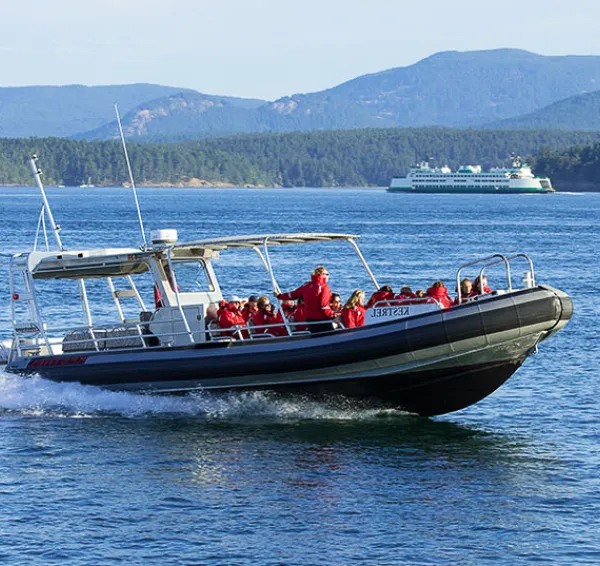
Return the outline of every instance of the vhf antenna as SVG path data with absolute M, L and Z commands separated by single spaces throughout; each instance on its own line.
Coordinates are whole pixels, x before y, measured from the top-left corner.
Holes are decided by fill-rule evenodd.
M 59 234 L 60 228 L 55 222 L 52 213 L 41 179 L 42 172 L 37 163 L 38 157 L 34 154 L 30 160 L 30 167 L 42 196 L 43 204 L 46 212 L 57 244 L 60 251 L 65 251 Z
M 135 203 L 143 241 L 143 248 L 144 250 L 148 249 L 142 217 L 138 199 L 137 192 L 127 151 L 126 144 L 121 122 L 118 106 L 115 102 L 115 110 L 120 134 L 128 171 L 131 185 L 133 191 Z

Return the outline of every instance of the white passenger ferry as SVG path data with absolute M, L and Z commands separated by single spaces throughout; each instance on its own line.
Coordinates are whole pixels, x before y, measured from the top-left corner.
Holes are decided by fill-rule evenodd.
M 426 162 L 422 162 L 411 169 L 406 177 L 393 178 L 388 191 L 393 192 L 438 193 L 546 193 L 555 192 L 549 178 L 536 177 L 529 166 L 516 157 L 509 168 L 493 168 L 488 171 L 482 171 L 481 166 L 466 165 L 453 172 L 449 167 L 433 168 Z

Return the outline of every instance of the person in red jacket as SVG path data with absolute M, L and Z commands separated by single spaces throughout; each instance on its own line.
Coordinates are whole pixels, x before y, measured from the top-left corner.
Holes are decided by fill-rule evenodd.
M 248 299 L 246 303 L 243 307 L 241 311 L 242 316 L 243 316 L 246 323 L 258 312 L 258 308 L 257 304 L 258 298 L 252 294 Z
M 327 283 L 329 274 L 324 266 L 320 266 L 316 268 L 311 276 L 311 280 L 300 287 L 290 292 L 282 293 L 276 297 L 280 300 L 296 300 L 302 298 L 305 304 L 306 322 L 314 324 L 308 324 L 309 330 L 313 333 L 326 332 L 334 329 L 333 319 L 335 315 L 330 306 L 332 293 L 330 288 Z
M 412 289 L 408 286 L 403 286 L 401 289 L 399 294 L 395 296 L 394 301 L 394 305 L 401 305 L 414 304 L 414 299 L 417 298 L 416 294 L 412 292 Z
M 292 328 L 293 331 L 307 331 L 307 326 L 301 323 L 306 322 L 306 313 L 304 301 L 301 297 L 297 302 L 297 304 L 291 319 L 293 323 Z
M 458 295 L 455 299 L 453 304 L 457 305 L 463 303 L 468 302 L 472 295 L 473 289 L 472 283 L 469 278 L 464 278 L 460 283 L 460 303 Z
M 234 330 L 237 328 L 246 328 L 246 322 L 240 311 L 240 299 L 237 297 L 233 297 L 231 301 L 224 308 L 219 310 L 219 316 L 218 320 L 220 328 L 227 331 L 220 333 L 225 336 L 231 336 L 239 339 L 239 333 Z M 247 331 L 243 330 L 242 335 L 245 339 L 248 337 Z
M 451 298 L 448 294 L 448 290 L 444 284 L 441 280 L 436 280 L 433 284 L 426 292 L 426 296 L 434 299 L 445 308 L 452 306 L 453 302 Z
M 493 289 L 487 286 L 487 278 L 484 274 L 481 278 L 478 275 L 475 279 L 473 283 L 473 288 L 470 294 L 471 297 L 493 292 Z
M 364 305 L 365 297 L 364 291 L 360 290 L 355 290 L 344 306 L 342 313 L 342 322 L 345 328 L 353 328 L 363 326 L 365 321 L 365 315 L 366 309 Z
M 336 293 L 332 293 L 332 297 L 330 307 L 331 305 L 331 308 L 335 314 L 335 316 L 339 316 L 342 314 L 343 306 L 340 295 Z
M 275 312 L 274 307 L 270 302 L 268 296 L 262 296 L 258 298 L 257 304 L 258 308 L 257 312 L 253 315 L 252 320 L 254 327 L 259 327 L 252 330 L 253 334 L 270 334 L 274 336 L 287 336 L 287 331 L 283 323 L 281 311 Z M 268 328 L 259 328 L 268 325 L 274 325 L 276 324 L 281 324 L 281 326 L 276 326 Z
M 292 319 L 296 309 L 296 305 L 295 301 L 289 300 L 285 300 L 281 302 L 280 306 L 283 313 L 288 319 Z
M 370 298 L 366 305 L 366 309 L 371 308 L 377 304 L 377 306 L 389 306 L 390 304 L 388 301 L 394 298 L 394 293 L 392 289 L 389 285 L 384 285 L 377 290 Z

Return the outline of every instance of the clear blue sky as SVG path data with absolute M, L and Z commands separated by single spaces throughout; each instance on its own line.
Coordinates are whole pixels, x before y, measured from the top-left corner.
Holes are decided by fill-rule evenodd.
M 434 53 L 446 50 L 469 50 L 508 47 L 521 48 L 545 55 L 600 54 L 600 0 L 505 0 L 499 1 L 475 0 L 301 0 L 84 0 L 0 0 L 0 86 L 43 84 L 120 84 L 143 82 L 193 88 L 204 93 L 273 99 L 294 93 L 318 91 L 363 74 L 411 64 Z

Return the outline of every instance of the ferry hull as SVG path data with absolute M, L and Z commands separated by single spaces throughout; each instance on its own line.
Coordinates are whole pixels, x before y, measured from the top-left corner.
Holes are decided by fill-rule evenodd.
M 174 393 L 197 391 L 226 392 L 240 390 L 267 390 L 283 393 L 299 393 L 322 397 L 341 395 L 428 416 L 446 413 L 467 407 L 491 394 L 515 372 L 540 342 L 564 326 L 572 315 L 572 303 L 568 296 L 552 287 L 541 287 L 493 297 L 452 308 L 390 322 L 314 336 L 275 340 L 215 342 L 190 348 L 105 352 L 19 359 L 7 366 L 7 371 L 23 374 L 38 374 L 50 380 L 76 382 L 117 390 Z
M 386 190 L 389 192 L 422 194 L 546 194 L 555 193 L 554 189 L 524 188 L 507 188 L 485 187 L 473 189 L 458 187 L 445 188 L 433 187 L 420 187 L 416 188 L 410 187 L 395 187 L 391 186 Z

